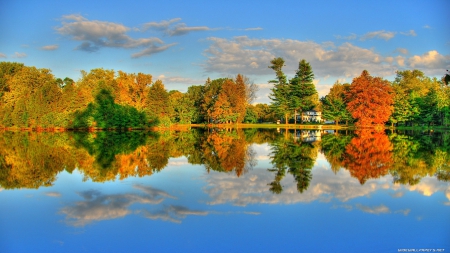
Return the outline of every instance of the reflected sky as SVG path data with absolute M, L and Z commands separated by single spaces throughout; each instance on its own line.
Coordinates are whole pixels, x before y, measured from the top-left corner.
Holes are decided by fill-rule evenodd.
M 142 177 L 129 177 L 101 182 L 86 177 L 85 171 L 76 169 L 70 172 L 65 170 L 58 173 L 52 186 L 35 189 L 0 189 L 0 196 L 0 252 L 258 252 L 398 252 L 398 249 L 425 248 L 450 250 L 450 183 L 426 175 L 416 184 L 398 184 L 391 173 L 378 178 L 368 178 L 363 184 L 346 169 L 333 170 L 324 153 L 318 151 L 311 169 L 312 177 L 306 190 L 300 193 L 297 186 L 296 174 L 287 171 L 280 181 L 283 190 L 277 194 L 269 190 L 277 172 L 273 170 L 274 149 L 272 143 L 251 143 L 247 148 L 254 153 L 254 164 L 239 176 L 233 171 L 208 170 L 204 164 L 193 164 L 187 155 L 169 159 L 164 169 Z

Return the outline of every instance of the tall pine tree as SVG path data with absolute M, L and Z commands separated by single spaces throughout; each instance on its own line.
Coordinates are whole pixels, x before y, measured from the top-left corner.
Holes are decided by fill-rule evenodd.
M 272 89 L 272 94 L 268 97 L 273 101 L 272 106 L 277 115 L 283 115 L 285 119 L 285 123 L 288 124 L 288 119 L 290 112 L 290 108 L 289 97 L 290 93 L 289 90 L 289 86 L 287 82 L 287 78 L 282 69 L 285 65 L 284 64 L 285 62 L 283 58 L 279 57 L 278 58 L 274 58 L 271 62 L 272 65 L 268 67 L 273 69 L 276 74 L 277 80 L 270 80 L 269 83 L 273 83 L 275 85 Z
M 302 59 L 299 64 L 295 77 L 290 81 L 289 89 L 290 97 L 289 102 L 291 110 L 294 110 L 294 121 L 296 125 L 297 116 L 296 116 L 298 112 L 302 113 L 303 111 L 307 111 L 312 109 L 318 105 L 318 94 L 316 90 L 315 86 L 313 82 L 314 78 L 314 74 L 311 65 L 304 59 Z

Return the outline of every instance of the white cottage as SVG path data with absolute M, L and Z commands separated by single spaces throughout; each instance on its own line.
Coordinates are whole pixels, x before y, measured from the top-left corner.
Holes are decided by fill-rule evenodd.
M 319 123 L 323 121 L 322 119 L 321 112 L 314 110 L 310 110 L 308 111 L 302 112 L 301 117 L 302 122 L 315 122 Z M 300 115 L 297 115 L 297 120 L 299 120 Z

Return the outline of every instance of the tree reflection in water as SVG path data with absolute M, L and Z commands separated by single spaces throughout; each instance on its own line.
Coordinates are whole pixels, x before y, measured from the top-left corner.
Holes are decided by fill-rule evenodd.
M 292 175 L 297 184 L 297 190 L 301 193 L 305 191 L 308 187 L 312 178 L 312 173 L 311 171 L 314 165 L 318 150 L 318 142 L 304 142 L 297 139 L 297 131 L 290 132 L 284 129 L 283 129 L 281 134 L 272 142 L 270 143 L 272 152 L 271 155 L 272 163 L 274 168 L 268 171 L 276 172 L 274 181 L 270 183 L 270 191 L 276 194 L 280 194 L 283 190 L 281 183 L 281 181 L 284 177 L 287 171 Z M 303 133 L 300 130 L 299 133 Z
M 393 146 L 384 132 L 371 129 L 364 129 L 355 131 L 356 135 L 345 148 L 345 152 L 343 162 L 344 167 L 349 170 L 350 174 L 354 177 L 358 179 L 361 184 L 363 184 L 369 179 L 374 178 L 378 178 L 387 174 L 393 163 L 393 159 L 392 155 Z
M 280 194 L 283 190 L 282 179 L 291 174 L 296 182 L 298 193 L 306 191 L 312 179 L 312 170 L 320 148 L 335 174 L 343 167 L 362 184 L 373 178 L 378 178 L 388 174 L 392 175 L 395 183 L 414 185 L 427 176 L 436 176 L 439 180 L 450 181 L 450 134 L 445 132 L 420 132 L 406 133 L 397 131 L 386 133 L 365 129 L 348 134 L 344 132 L 327 133 L 322 131 L 312 131 L 265 129 L 207 129 L 197 128 L 183 131 L 149 132 L 96 132 L 48 133 L 26 132 L 0 132 L 0 187 L 4 189 L 27 188 L 38 188 L 44 186 L 51 186 L 60 172 L 64 170 L 70 173 L 76 169 L 84 175 L 84 179 L 99 182 L 151 175 L 162 170 L 168 166 L 170 158 L 186 157 L 188 163 L 204 165 L 207 172 L 214 171 L 234 174 L 239 177 L 250 171 L 256 164 L 256 153 L 253 148 L 253 144 L 268 144 L 271 148 L 270 158 L 273 167 L 268 170 L 274 173 L 274 180 L 267 185 L 271 193 Z

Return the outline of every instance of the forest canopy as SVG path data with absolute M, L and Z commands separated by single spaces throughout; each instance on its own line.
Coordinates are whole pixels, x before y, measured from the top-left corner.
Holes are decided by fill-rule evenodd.
M 380 77 L 372 77 L 366 69 L 349 84 L 336 82 L 327 94 L 320 99 L 314 83 L 314 74 L 312 66 L 305 59 L 301 60 L 293 78 L 289 78 L 283 71 L 284 59 L 279 57 L 273 59 L 268 67 L 275 71 L 275 79 L 268 82 L 273 85 L 271 96 L 272 104 L 252 104 L 256 96 L 257 86 L 247 77 L 241 74 L 231 77 L 206 80 L 204 84 L 189 86 L 186 92 L 167 90 L 162 80 L 153 80 L 152 74 L 130 73 L 99 68 L 81 72 L 80 80 L 75 81 L 67 77 L 63 78 L 55 77 L 49 69 L 39 69 L 35 67 L 13 62 L 0 62 L 0 128 L 23 128 L 32 129 L 47 128 L 89 128 L 112 129 L 146 128 L 158 125 L 168 127 L 174 124 L 231 124 L 281 121 L 285 123 L 297 123 L 297 119 L 303 112 L 314 110 L 322 113 L 322 120 L 328 120 L 337 123 L 354 123 L 359 126 L 392 124 L 399 125 L 450 125 L 450 90 L 447 84 L 447 75 L 440 79 L 427 77 L 419 70 L 410 70 L 398 71 L 395 80 L 390 82 Z

